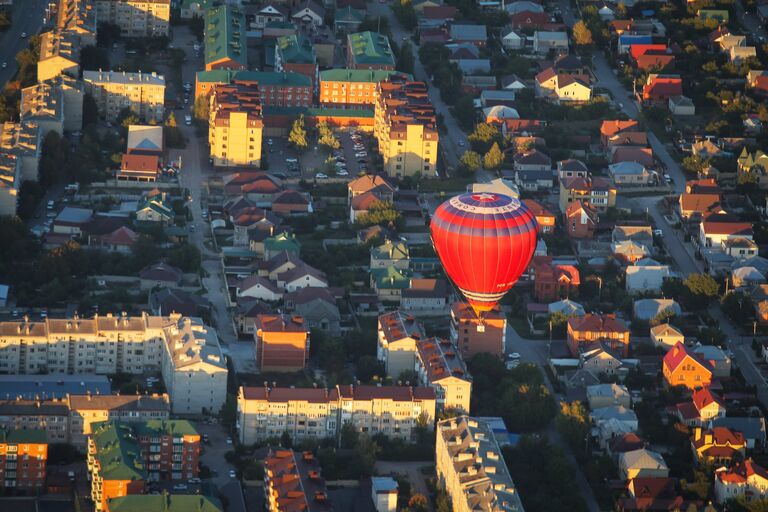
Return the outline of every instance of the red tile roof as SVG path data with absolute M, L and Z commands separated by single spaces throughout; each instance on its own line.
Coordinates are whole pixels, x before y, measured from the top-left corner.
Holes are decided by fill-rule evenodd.
M 670 372 L 674 372 L 687 358 L 698 363 L 704 368 L 711 372 L 712 368 L 710 364 L 691 351 L 682 343 L 678 342 L 673 348 L 666 353 L 663 359 L 663 364 Z
M 538 202 L 532 199 L 525 199 L 522 201 L 534 215 L 536 217 L 550 217 L 554 218 L 554 216 L 551 212 Z
M 610 137 L 618 133 L 639 128 L 639 123 L 635 120 L 604 120 L 601 125 L 600 130 L 601 135 L 605 137 Z
M 715 472 L 715 477 L 722 482 L 732 484 L 741 484 L 746 483 L 748 478 L 754 475 L 758 476 L 764 480 L 768 480 L 768 471 L 750 459 L 737 463 L 729 469 L 723 468 Z
M 682 85 L 682 79 L 678 77 L 657 75 L 649 79 L 643 89 L 643 98 L 647 100 L 665 100 L 675 96 L 679 96 L 683 94 Z
M 613 315 L 600 315 L 588 314 L 581 318 L 575 317 L 567 319 L 569 326 L 573 331 L 584 332 L 599 332 L 622 333 L 628 333 L 629 330 L 624 322 Z
M 700 411 L 704 408 L 714 403 L 718 404 L 721 407 L 725 407 L 723 402 L 719 398 L 712 394 L 712 393 L 708 387 L 706 387 L 694 391 L 692 396 L 692 400 L 693 404 L 698 411 Z
M 276 314 L 265 314 L 263 315 L 258 315 L 255 320 L 255 329 L 267 332 L 283 332 L 306 333 L 309 329 L 301 316 L 292 316 Z
M 637 60 L 641 56 L 647 53 L 652 50 L 665 52 L 669 48 L 667 48 L 666 44 L 631 44 L 630 47 L 630 54 L 633 60 Z
M 715 194 L 683 193 L 680 197 L 680 207 L 684 214 L 690 212 L 702 214 L 703 213 L 715 210 L 720 204 L 720 194 Z

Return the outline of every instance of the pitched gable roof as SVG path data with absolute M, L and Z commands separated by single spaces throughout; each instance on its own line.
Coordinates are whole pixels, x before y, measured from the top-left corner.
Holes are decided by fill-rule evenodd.
M 670 372 L 674 372 L 687 360 L 692 361 L 711 373 L 713 370 L 710 364 L 699 357 L 692 351 L 690 351 L 683 343 L 679 342 L 671 349 L 667 353 L 663 359 L 663 364 Z

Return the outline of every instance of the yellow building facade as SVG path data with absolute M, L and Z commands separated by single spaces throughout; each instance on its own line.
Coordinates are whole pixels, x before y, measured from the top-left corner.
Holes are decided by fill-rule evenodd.
M 258 88 L 255 84 L 236 81 L 232 84 L 215 86 L 210 97 L 209 137 L 210 155 L 214 166 L 227 167 L 259 167 L 261 163 L 263 127 L 264 127 Z

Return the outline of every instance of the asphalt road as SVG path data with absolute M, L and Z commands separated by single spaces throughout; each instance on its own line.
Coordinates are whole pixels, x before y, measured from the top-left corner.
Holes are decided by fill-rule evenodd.
M 0 68 L 0 82 L 4 84 L 8 82 L 16 72 L 18 68 L 15 57 L 18 52 L 27 47 L 29 41 L 29 37 L 40 32 L 43 25 L 43 18 L 47 4 L 46 0 L 15 0 L 12 15 L 12 22 L 11 27 L 0 35 L 0 62 L 8 63 L 5 68 Z M 22 33 L 27 33 L 27 38 L 22 38 Z

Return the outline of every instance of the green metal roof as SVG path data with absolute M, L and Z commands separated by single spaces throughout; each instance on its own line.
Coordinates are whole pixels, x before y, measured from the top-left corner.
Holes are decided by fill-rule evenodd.
M 394 67 L 395 61 L 389 39 L 386 35 L 374 32 L 367 31 L 348 35 L 348 44 L 354 59 L 355 65 L 390 65 Z
M 137 212 L 146 209 L 144 208 L 149 208 L 154 211 L 160 215 L 173 219 L 175 216 L 175 212 L 161 201 L 153 199 L 149 199 L 145 197 L 137 203 Z
M 398 269 L 393 266 L 386 267 L 388 268 L 371 269 L 370 274 L 374 281 L 377 289 L 407 289 L 410 285 L 410 279 L 413 273 L 409 270 L 402 270 Z
M 207 12 L 205 30 L 205 65 L 226 59 L 230 59 L 247 68 L 247 46 L 245 41 L 246 25 L 244 12 L 236 7 L 226 6 L 210 8 Z
M 352 6 L 347 6 L 335 12 L 335 23 L 359 23 L 363 21 L 365 17 L 365 11 L 353 8 Z
M 217 498 L 199 495 L 165 495 L 130 495 L 117 498 L 113 498 L 108 501 L 108 508 L 110 512 L 223 512 L 223 506 Z
M 299 241 L 294 235 L 283 232 L 275 236 L 269 237 L 264 240 L 264 246 L 266 250 L 275 251 L 285 251 L 299 253 L 301 245 Z
M 388 240 L 385 243 L 377 247 L 373 247 L 371 250 L 371 257 L 374 259 L 397 260 L 405 260 L 409 259 L 409 250 L 406 244 L 402 242 L 393 243 Z
M 1 428 L 0 431 L 0 443 L 15 444 L 43 444 L 47 443 L 47 438 L 46 431 L 41 429 L 18 429 L 12 430 Z
M 290 72 L 260 71 L 246 71 L 215 70 L 213 71 L 201 71 L 197 72 L 197 82 L 222 83 L 231 83 L 234 79 L 245 80 L 254 80 L 263 85 L 307 86 L 311 86 L 311 81 L 309 77 L 298 73 Z
M 186 420 L 149 420 L 149 421 L 134 424 L 137 436 L 149 436 L 161 434 L 173 436 L 195 435 L 199 435 L 198 432 L 190 422 Z
M 110 421 L 92 424 L 93 432 L 91 436 L 96 446 L 96 458 L 100 464 L 102 477 L 107 480 L 142 480 L 148 477 L 139 446 L 129 424 Z
M 316 63 L 316 57 L 311 43 L 307 38 L 302 35 L 291 35 L 278 38 L 277 43 L 277 47 L 278 51 L 281 55 L 283 61 L 289 63 L 301 63 L 312 64 Z
M 345 69 L 330 69 L 319 72 L 320 81 L 333 82 L 356 82 L 377 83 L 385 80 L 391 76 L 398 73 L 397 71 L 383 70 L 367 70 Z M 411 80 L 412 76 L 408 75 Z

